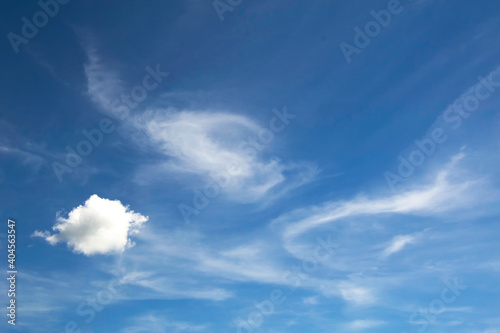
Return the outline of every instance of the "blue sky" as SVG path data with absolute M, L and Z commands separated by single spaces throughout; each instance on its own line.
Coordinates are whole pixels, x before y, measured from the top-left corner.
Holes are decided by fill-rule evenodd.
M 7 218 L 16 219 L 18 279 L 17 284 L 18 320 L 14 327 L 1 319 L 2 332 L 373 332 L 500 333 L 499 300 L 499 225 L 500 72 L 498 35 L 500 7 L 496 1 L 469 2 L 436 0 L 330 1 L 111 1 L 43 1 L 2 2 L 0 14 L 1 42 L 0 159 L 0 204 L 4 228 L 0 229 L 0 248 L 7 250 Z M 7 280 L 0 280 L 2 304 L 7 304 Z

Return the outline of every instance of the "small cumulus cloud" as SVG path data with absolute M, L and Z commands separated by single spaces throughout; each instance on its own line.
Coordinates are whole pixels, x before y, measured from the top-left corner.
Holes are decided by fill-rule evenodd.
M 88 256 L 98 254 L 111 254 L 122 253 L 125 249 L 134 245 L 129 236 L 138 232 L 140 226 L 148 220 L 149 218 L 130 210 L 128 206 L 124 206 L 119 200 L 111 200 L 100 197 L 94 194 L 84 204 L 75 208 L 69 213 L 67 218 L 60 216 L 57 219 L 58 223 L 52 229 L 58 233 L 51 234 L 49 231 L 34 231 L 33 237 L 42 237 L 52 245 L 62 242 L 64 242 L 76 253 L 82 253 Z

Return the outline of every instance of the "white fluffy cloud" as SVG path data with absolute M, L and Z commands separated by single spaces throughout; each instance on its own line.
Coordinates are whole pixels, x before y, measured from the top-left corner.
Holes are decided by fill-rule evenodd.
M 111 200 L 100 197 L 94 194 L 84 204 L 75 208 L 69 213 L 67 218 L 58 216 L 58 223 L 52 228 L 59 233 L 51 234 L 47 232 L 36 231 L 32 236 L 45 238 L 50 244 L 54 245 L 60 242 L 66 242 L 69 247 L 76 253 L 82 253 L 86 255 L 120 253 L 133 244 L 128 236 L 138 232 L 139 227 L 149 219 L 149 218 L 130 210 L 128 206 L 124 206 L 119 200 Z

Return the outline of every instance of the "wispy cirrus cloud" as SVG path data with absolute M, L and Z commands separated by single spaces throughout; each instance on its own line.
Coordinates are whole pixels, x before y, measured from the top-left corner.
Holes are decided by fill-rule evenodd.
M 168 161 L 152 165 L 140 164 L 137 178 L 142 183 L 151 181 L 150 176 L 153 172 L 155 177 L 165 177 L 173 173 L 180 173 L 198 177 L 200 187 L 215 178 L 228 180 L 223 189 L 227 199 L 242 202 L 254 202 L 265 198 L 272 199 L 312 180 L 318 172 L 313 163 L 295 162 L 284 162 L 277 157 L 270 156 L 270 143 L 274 140 L 274 135 L 283 130 L 289 123 L 287 116 L 292 118 L 284 108 L 283 114 L 273 114 L 269 125 L 271 129 L 265 128 L 247 116 L 226 111 L 209 109 L 199 110 L 174 109 L 170 107 L 150 108 L 145 109 L 138 108 L 136 115 L 127 117 L 131 139 L 142 147 L 147 146 L 161 154 Z M 86 49 L 88 61 L 84 68 L 87 79 L 87 92 L 91 100 L 106 114 L 119 117 L 126 113 L 124 103 L 115 103 L 117 97 L 123 95 L 123 83 L 116 72 L 108 68 L 93 45 L 87 42 Z
M 117 111 L 116 106 L 112 105 L 112 101 L 116 98 L 118 98 L 123 91 L 123 82 L 116 71 L 112 70 L 101 57 L 96 46 L 88 40 L 84 43 L 84 47 L 87 57 L 87 61 L 84 65 L 84 70 L 87 81 L 87 94 L 92 101 L 104 112 L 113 116 Z
M 267 195 L 274 195 L 278 192 L 289 189 L 295 185 L 310 181 L 317 172 L 312 164 L 294 164 L 286 163 L 275 157 L 268 156 L 268 147 L 258 140 L 263 128 L 247 116 L 220 112 L 192 111 L 168 109 L 147 112 L 141 119 L 136 122 L 137 126 L 143 129 L 147 136 L 160 152 L 169 159 L 159 168 L 168 173 L 187 173 L 199 178 L 201 185 L 215 178 L 226 184 L 222 188 L 228 199 L 245 202 L 251 202 L 256 201 Z
M 364 330 L 374 328 L 385 324 L 385 322 L 380 320 L 376 320 L 365 319 L 361 320 L 356 320 L 351 322 L 346 325 L 349 329 L 354 330 Z
M 415 241 L 415 237 L 408 235 L 401 235 L 394 237 L 391 241 L 388 247 L 382 253 L 384 257 L 390 256 L 390 255 L 400 251 L 407 245 L 412 243 Z
M 285 242 L 289 243 L 298 236 L 311 230 L 349 217 L 388 214 L 433 215 L 459 208 L 464 204 L 468 204 L 474 201 L 479 201 L 472 194 L 474 190 L 478 190 L 483 183 L 482 179 L 472 179 L 453 176 L 458 162 L 465 157 L 465 153 L 459 153 L 441 170 L 436 175 L 433 183 L 410 190 L 404 190 L 395 195 L 370 198 L 360 196 L 347 201 L 328 202 L 321 205 L 298 210 L 285 214 L 271 223 L 278 225 L 283 225 L 282 235 Z
M 25 136 L 20 128 L 17 128 L 8 122 L 0 118 L 0 130 L 3 134 L 0 138 L 0 157 L 6 156 L 18 160 L 23 165 L 37 172 L 44 166 L 47 165 L 47 157 L 53 157 L 54 155 L 46 151 L 44 145 L 36 142 Z
M 209 326 L 205 324 L 201 325 L 178 321 L 170 320 L 166 319 L 167 315 L 162 315 L 155 313 L 150 313 L 146 314 L 137 316 L 132 319 L 133 323 L 127 327 L 121 330 L 122 333 L 131 333 L 152 332 L 156 332 L 160 333 L 165 332 L 201 332 L 205 331 Z
M 398 235 L 393 237 L 386 245 L 381 255 L 384 258 L 388 257 L 394 254 L 403 250 L 407 245 L 414 244 L 420 241 L 423 235 L 428 229 L 413 234 L 405 235 Z

